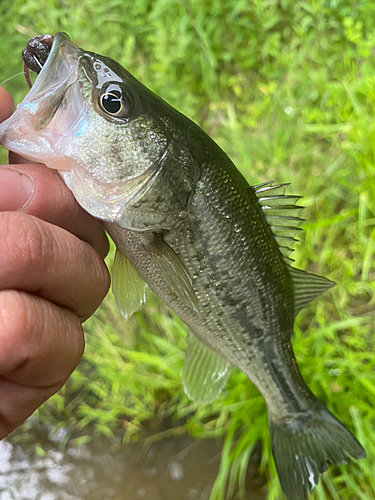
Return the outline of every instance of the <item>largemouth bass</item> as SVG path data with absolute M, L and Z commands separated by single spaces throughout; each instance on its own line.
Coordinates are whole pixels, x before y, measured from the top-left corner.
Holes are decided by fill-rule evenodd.
M 38 49 L 31 55 L 43 67 L 30 91 L 12 116 L 0 126 L 0 142 L 9 149 L 58 170 L 82 207 L 101 220 L 116 245 L 113 288 L 120 311 L 127 317 L 135 311 L 144 299 L 145 283 L 191 328 L 183 375 L 183 384 L 188 395 L 196 401 L 211 401 L 221 392 L 233 365 L 242 370 L 261 392 L 267 405 L 273 454 L 281 486 L 288 500 L 304 499 L 330 464 L 349 463 L 348 456 L 361 459 L 366 453 L 357 440 L 308 389 L 297 366 L 291 343 L 295 315 L 308 303 L 334 284 L 326 279 L 292 268 L 288 257 L 296 224 L 297 197 L 284 195 L 284 186 L 269 182 L 252 188 L 218 145 L 195 124 L 150 91 L 115 61 L 77 47 L 66 34 L 59 33 L 49 42 L 47 58 L 38 61 Z

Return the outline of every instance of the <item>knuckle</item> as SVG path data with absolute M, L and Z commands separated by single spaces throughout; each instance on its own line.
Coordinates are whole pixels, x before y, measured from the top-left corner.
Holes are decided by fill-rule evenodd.
M 54 254 L 54 241 L 50 234 L 46 229 L 44 224 L 39 219 L 25 214 L 14 212 L 7 212 L 0 215 L 0 233 L 2 237 L 0 241 L 0 249 L 2 257 L 2 265 L 0 271 L 0 276 L 12 272 L 16 269 L 20 272 L 33 270 L 33 275 L 39 274 L 40 271 L 47 271 Z
M 1 362 L 1 370 L 2 374 L 7 372 L 12 366 L 24 363 L 27 359 L 27 346 L 33 333 L 31 328 L 29 311 L 23 292 L 5 290 L 0 292 L 0 342 L 2 347 L 0 356 Z
M 76 315 L 69 310 L 55 305 L 46 300 L 27 293 L 15 291 L 0 291 L 0 344 L 2 348 L 0 354 L 0 374 L 16 382 L 41 388 L 52 387 L 56 390 L 63 385 L 82 357 L 84 346 L 84 337 L 82 327 Z
M 20 289 L 47 299 L 74 312 L 82 321 L 88 318 L 97 308 L 108 291 L 110 283 L 109 273 L 103 261 L 91 245 L 81 240 L 72 234 L 61 228 L 32 216 L 15 212 L 0 213 L 0 253 L 1 257 L 0 274 L 0 289 Z

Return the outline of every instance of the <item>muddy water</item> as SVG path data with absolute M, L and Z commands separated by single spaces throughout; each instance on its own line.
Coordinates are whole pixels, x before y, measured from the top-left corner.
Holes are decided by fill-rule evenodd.
M 14 437 L 0 442 L 0 500 L 169 500 L 208 500 L 211 488 L 218 471 L 220 459 L 220 444 L 213 440 L 203 440 L 195 441 L 188 437 L 180 437 L 140 446 L 126 446 L 111 452 L 108 446 L 94 442 L 76 447 L 68 446 L 63 450 L 59 449 L 59 445 L 45 435 L 39 433 L 34 444 L 23 445 L 15 443 Z M 255 470 L 250 466 L 246 486 L 247 491 L 246 500 L 263 500 L 265 496 L 262 487 L 263 482 L 258 478 Z M 36 453 L 35 446 L 38 442 L 46 454 Z

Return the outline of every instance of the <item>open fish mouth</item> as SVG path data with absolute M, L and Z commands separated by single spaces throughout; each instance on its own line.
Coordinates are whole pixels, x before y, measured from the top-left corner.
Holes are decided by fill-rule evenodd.
M 78 60 L 83 51 L 73 44 L 65 33 L 57 33 L 54 37 L 50 37 L 52 45 L 49 51 L 45 54 L 46 58 L 39 58 L 34 54 L 28 54 L 34 57 L 35 64 L 41 66 L 39 73 L 29 92 L 18 106 L 16 112 L 7 120 L 0 125 L 0 141 L 3 146 L 34 161 L 43 162 L 54 152 L 56 155 L 56 142 L 52 148 L 48 136 L 48 132 L 54 122 L 55 137 L 57 133 L 55 115 L 64 102 L 64 108 L 77 106 L 76 98 L 72 98 L 73 93 L 68 91 L 78 82 Z M 62 134 L 70 128 L 76 117 L 76 113 L 64 112 L 65 119 L 60 121 L 58 128 Z M 31 69 L 35 69 L 30 63 Z

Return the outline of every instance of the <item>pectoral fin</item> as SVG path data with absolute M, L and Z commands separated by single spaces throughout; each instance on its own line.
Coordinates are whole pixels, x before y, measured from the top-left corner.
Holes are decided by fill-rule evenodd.
M 232 366 L 220 356 L 208 348 L 191 333 L 189 336 L 189 345 L 186 352 L 182 380 L 183 386 L 186 394 L 195 402 L 211 402 L 219 395 L 225 385 L 232 370 Z
M 189 307 L 198 313 L 198 303 L 192 284 L 191 278 L 183 263 L 179 257 L 169 245 L 164 241 L 163 236 L 155 235 L 155 237 L 147 249 L 148 250 L 154 265 L 158 268 L 162 277 L 175 295 L 179 299 Z
M 136 269 L 126 257 L 117 249 L 116 250 L 113 269 L 112 290 L 114 294 L 117 307 L 122 316 L 127 320 L 133 313 L 137 311 L 142 304 L 146 299 L 145 295 L 147 287 L 146 283 L 142 279 Z

